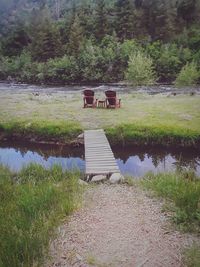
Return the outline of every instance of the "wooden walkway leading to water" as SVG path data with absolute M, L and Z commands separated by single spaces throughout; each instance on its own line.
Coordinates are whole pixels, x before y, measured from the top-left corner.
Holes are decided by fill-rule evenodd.
M 86 175 L 89 176 L 93 175 L 104 174 L 108 175 L 114 173 L 120 173 L 120 171 L 113 154 L 108 141 L 103 130 L 101 129 L 99 130 L 90 130 L 84 131 L 85 156 L 86 166 Z

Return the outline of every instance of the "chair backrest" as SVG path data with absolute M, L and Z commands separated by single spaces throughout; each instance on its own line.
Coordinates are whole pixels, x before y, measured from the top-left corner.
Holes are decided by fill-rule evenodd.
M 89 89 L 87 89 L 83 91 L 84 96 L 94 96 L 94 91 Z
M 107 99 L 109 103 L 109 105 L 116 105 L 116 91 L 110 90 L 106 91 L 105 90 L 105 94 Z
M 87 89 L 83 91 L 84 97 L 85 100 L 87 104 L 93 104 L 94 100 L 94 91 L 89 89 Z

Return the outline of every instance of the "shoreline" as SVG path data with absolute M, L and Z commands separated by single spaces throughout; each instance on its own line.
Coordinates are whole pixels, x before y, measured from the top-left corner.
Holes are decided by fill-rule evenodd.
M 113 128 L 104 129 L 109 141 L 110 145 L 114 147 L 117 146 L 121 147 L 134 146 L 153 147 L 170 148 L 170 147 L 178 149 L 193 149 L 200 152 L 200 134 L 193 132 L 188 132 L 188 136 L 183 134 L 184 135 L 178 135 L 173 132 L 165 131 L 167 132 L 157 132 L 157 137 L 149 128 L 149 132 L 146 128 L 146 135 L 144 136 L 142 131 L 136 134 L 132 130 L 132 137 L 128 136 L 126 132 L 123 134 L 118 132 L 117 126 Z M 33 132 L 25 127 L 17 130 L 16 129 L 10 130 L 2 129 L 2 125 L 0 125 L 0 142 L 25 142 L 29 144 L 46 145 L 64 146 L 73 148 L 74 147 L 80 147 L 84 146 L 84 141 L 83 137 L 78 137 L 83 131 L 81 128 L 77 129 L 69 135 L 70 134 L 62 135 L 53 133 L 49 135 L 43 135 L 38 131 Z

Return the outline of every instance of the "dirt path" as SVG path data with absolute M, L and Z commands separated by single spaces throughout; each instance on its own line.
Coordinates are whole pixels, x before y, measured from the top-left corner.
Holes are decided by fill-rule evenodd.
M 85 267 L 89 266 L 104 267 L 140 267 L 145 266 L 150 267 L 165 266 L 169 267 L 174 266 L 178 267 L 183 266 L 181 254 L 184 247 L 192 244 L 194 237 L 181 234 L 171 228 L 166 215 L 160 211 L 162 206 L 157 200 L 148 197 L 141 189 L 122 185 L 109 185 L 103 184 L 87 189 L 84 195 L 84 203 L 83 208 L 70 217 L 69 222 L 59 228 L 59 232 L 58 239 L 53 242 L 50 249 L 51 261 L 44 266 L 53 267 Z

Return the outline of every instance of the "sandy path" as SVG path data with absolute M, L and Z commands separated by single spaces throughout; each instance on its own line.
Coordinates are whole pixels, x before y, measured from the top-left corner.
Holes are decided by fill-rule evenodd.
M 183 266 L 181 254 L 184 247 L 192 244 L 193 237 L 189 235 L 183 235 L 169 227 L 169 223 L 166 215 L 161 212 L 161 205 L 157 200 L 150 198 L 139 188 L 117 185 L 110 186 L 105 184 L 90 188 L 85 192 L 83 208 L 70 217 L 69 222 L 59 228 L 59 233 L 58 238 L 52 244 L 50 250 L 50 254 L 52 258 L 45 266 L 64 267 L 84 267 L 91 266 L 104 267 L 108 266 L 113 267 L 139 267 L 146 266 L 150 267 L 165 266 Z

